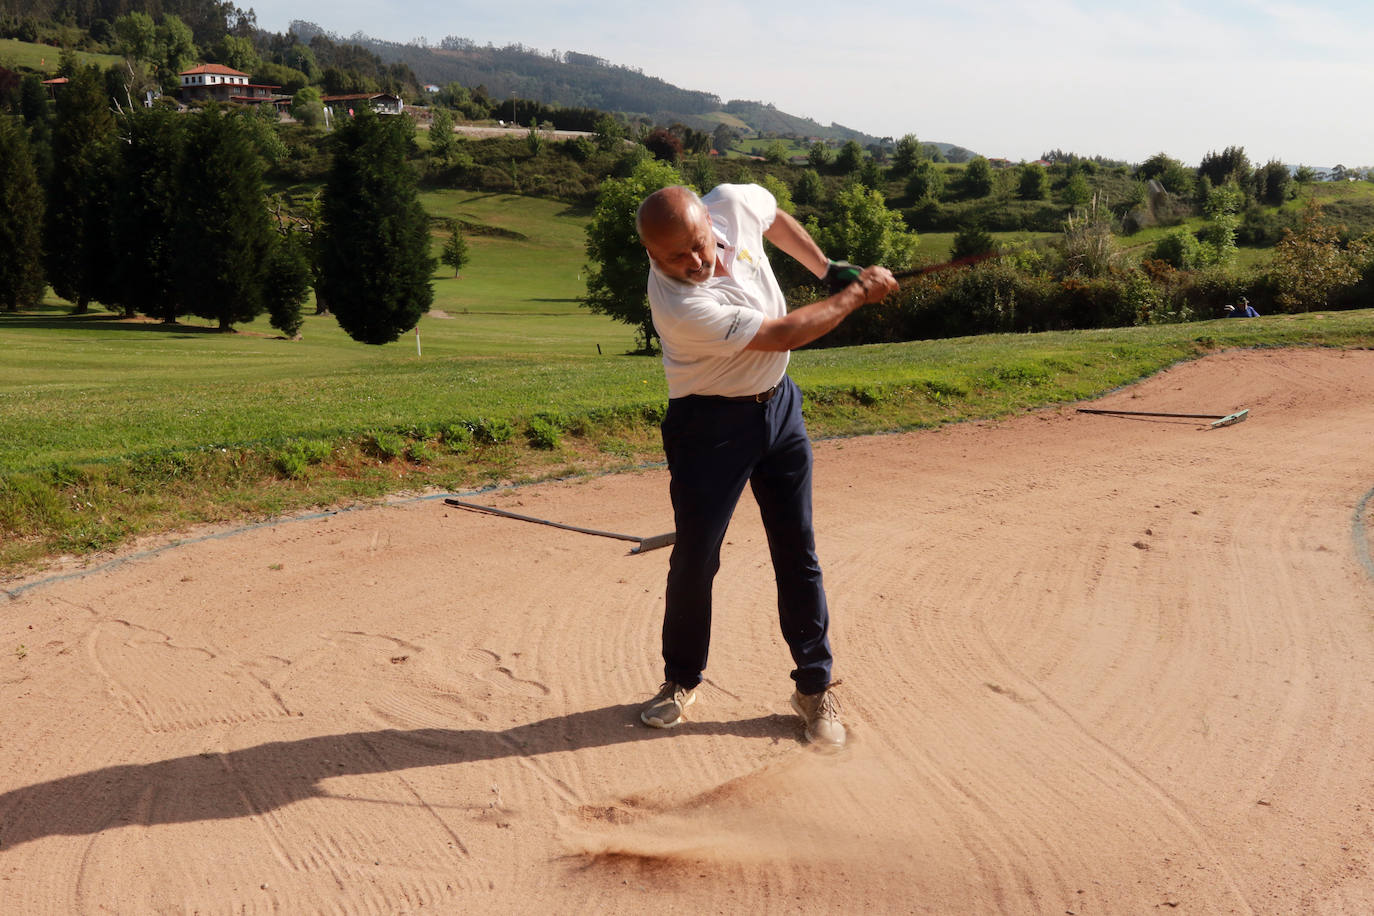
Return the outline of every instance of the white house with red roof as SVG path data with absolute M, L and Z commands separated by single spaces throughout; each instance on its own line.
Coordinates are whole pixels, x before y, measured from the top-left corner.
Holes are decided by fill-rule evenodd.
M 203 64 L 180 73 L 180 100 L 186 102 L 201 99 L 248 104 L 275 103 L 279 105 L 289 103 L 289 96 L 278 96 L 274 91 L 280 86 L 251 83 L 249 74 L 218 64 Z

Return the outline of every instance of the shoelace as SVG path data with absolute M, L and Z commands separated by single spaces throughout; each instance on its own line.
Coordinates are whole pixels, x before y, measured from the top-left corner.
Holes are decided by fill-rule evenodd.
M 822 696 L 821 700 L 817 708 L 817 718 L 838 719 L 840 715 L 840 708 L 838 700 L 835 696 L 833 690 L 827 689 Z

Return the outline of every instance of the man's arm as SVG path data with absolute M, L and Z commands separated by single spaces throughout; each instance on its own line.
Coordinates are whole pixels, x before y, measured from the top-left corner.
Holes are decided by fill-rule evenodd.
M 779 208 L 769 229 L 763 233 L 764 237 L 820 278 L 825 276 L 829 262 L 825 255 L 803 226 L 794 217 Z
M 745 349 L 768 351 L 785 351 L 795 349 L 819 338 L 837 326 L 843 319 L 863 305 L 879 302 L 899 286 L 889 270 L 883 267 L 873 266 L 863 270 L 858 280 L 834 295 L 794 310 L 780 318 L 766 318 Z M 818 276 L 824 273 L 824 259 Z

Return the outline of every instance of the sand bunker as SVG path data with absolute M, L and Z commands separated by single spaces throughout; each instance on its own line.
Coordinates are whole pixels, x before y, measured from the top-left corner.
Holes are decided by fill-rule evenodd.
M 1195 421 L 1086 416 L 1064 407 L 1000 422 L 817 444 L 816 514 L 851 748 L 832 758 L 808 751 L 788 707 L 790 661 L 777 631 L 772 580 L 756 508 L 745 496 L 723 552 L 711 666 L 690 723 L 665 734 L 636 725 L 637 706 L 654 692 L 666 549 L 632 557 L 624 543 L 418 502 L 260 528 L 148 555 L 81 578 L 47 582 L 0 602 L 0 913 L 524 912 L 1374 913 L 1374 578 L 1366 503 L 1374 483 L 1374 352 L 1289 351 L 1227 353 L 1174 369 L 1094 406 L 1221 415 L 1249 407 L 1248 422 L 1214 431 Z M 594 528 L 650 535 L 671 528 L 664 470 L 488 493 L 491 505 Z

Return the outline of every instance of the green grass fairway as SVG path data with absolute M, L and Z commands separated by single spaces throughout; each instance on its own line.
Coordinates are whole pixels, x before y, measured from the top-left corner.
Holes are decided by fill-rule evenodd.
M 455 326 L 434 331 L 456 331 L 465 353 L 496 354 L 538 352 L 552 354 L 595 354 L 598 344 L 605 354 L 626 352 L 635 346 L 632 328 L 590 314 L 577 303 L 585 293 L 583 244 L 588 213 L 555 201 L 467 191 L 437 191 L 421 194 L 423 205 L 432 216 L 493 228 L 513 235 L 466 233 L 471 261 L 457 280 L 447 266 L 440 264 L 434 279 L 434 309 L 449 315 Z M 434 254 L 437 258 L 443 238 L 435 238 Z
M 436 273 L 434 309 L 413 333 L 382 347 L 354 343 L 329 316 L 307 316 L 300 341 L 283 340 L 261 319 L 227 335 L 194 318 L 171 327 L 103 312 L 75 317 L 56 299 L 33 311 L 0 315 L 0 571 L 23 568 L 57 552 L 89 552 L 190 523 L 233 521 L 427 487 L 451 489 L 628 466 L 662 459 L 656 426 L 667 399 L 659 358 L 631 355 L 633 329 L 581 309 L 585 212 L 548 200 L 461 191 L 434 191 L 422 196 L 430 214 L 467 223 L 471 262 L 458 280 L 441 264 Z M 796 352 L 791 372 L 807 393 L 807 419 L 814 436 L 906 429 L 992 416 L 1093 396 L 1218 348 L 1303 345 L 1368 346 L 1374 343 L 1374 313 L 1367 310 L 1110 330 L 982 337 Z M 922 260 L 947 261 L 952 236 L 925 234 Z M 435 252 L 448 230 L 436 223 Z
M 0 64 L 11 69 L 26 69 L 49 74 L 55 73 L 58 69 L 62 52 L 60 48 L 42 44 L 25 42 L 14 39 L 0 39 Z M 95 63 L 103 69 L 120 62 L 124 59 L 116 55 L 76 51 L 75 56 L 78 61 L 84 64 Z

